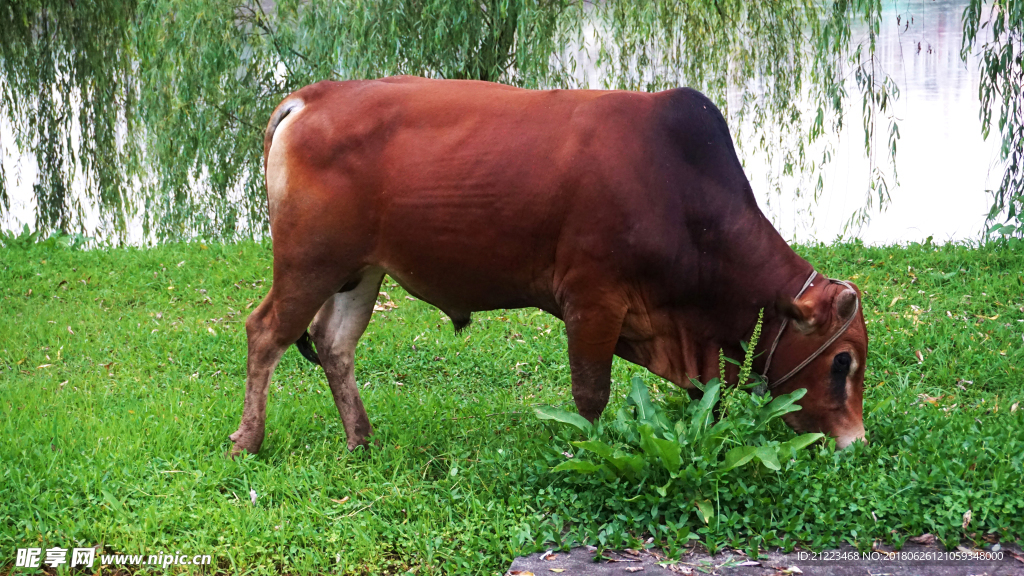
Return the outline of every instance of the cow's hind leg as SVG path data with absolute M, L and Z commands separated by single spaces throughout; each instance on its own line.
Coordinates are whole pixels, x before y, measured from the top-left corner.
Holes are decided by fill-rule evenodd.
M 286 349 L 300 338 L 321 305 L 338 287 L 325 282 L 306 281 L 290 278 L 275 278 L 275 282 L 267 296 L 248 318 L 245 323 L 248 345 L 247 376 L 243 413 L 238 430 L 229 436 L 233 444 L 231 456 L 239 455 L 243 450 L 252 453 L 258 452 L 264 440 L 267 398 L 270 379 L 275 367 Z
M 310 327 L 310 333 L 316 346 L 319 357 L 326 374 L 335 403 L 339 411 L 347 437 L 349 451 L 367 443 L 367 437 L 372 434 L 372 429 L 360 397 L 354 373 L 354 352 L 359 340 L 369 323 L 383 277 L 383 271 L 375 269 L 364 272 L 360 281 L 352 289 L 335 294 L 324 303 Z
M 626 309 L 607 305 L 574 306 L 565 317 L 572 385 L 572 394 L 579 413 L 593 423 L 599 419 L 609 400 L 610 392 L 610 373 L 614 353 L 620 334 Z

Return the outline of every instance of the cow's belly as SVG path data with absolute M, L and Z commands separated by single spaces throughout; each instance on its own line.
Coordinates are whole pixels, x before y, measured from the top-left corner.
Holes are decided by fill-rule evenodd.
M 549 228 L 523 214 L 510 214 L 517 210 L 501 209 L 495 201 L 489 209 L 468 208 L 461 202 L 412 202 L 391 211 L 381 221 L 377 247 L 373 260 L 412 294 L 438 307 L 453 317 L 465 317 L 471 312 L 504 308 L 536 307 L 551 310 L 553 306 L 552 285 L 558 228 Z

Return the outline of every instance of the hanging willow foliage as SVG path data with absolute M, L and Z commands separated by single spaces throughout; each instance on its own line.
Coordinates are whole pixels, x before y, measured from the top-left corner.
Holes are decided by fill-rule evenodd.
M 653 90 L 688 84 L 706 92 L 740 125 L 762 136 L 756 146 L 778 167 L 778 177 L 813 174 L 830 148 L 811 145 L 842 126 L 847 77 L 854 77 L 864 105 L 865 148 L 874 159 L 875 123 L 889 119 L 889 146 L 882 158 L 892 160 L 898 135 L 889 108 L 896 86 L 873 70 L 874 39 L 880 23 L 880 1 L 862 0 L 748 2 L 739 0 L 610 0 L 594 3 L 584 0 L 294 0 L 254 2 L 246 0 L 28 0 L 0 8 L 0 117 L 9 118 L 16 135 L 15 148 L 35 157 L 39 170 L 35 189 L 38 229 L 80 229 L 88 213 L 98 215 L 101 230 L 123 237 L 134 218 L 141 221 L 146 236 L 161 239 L 201 236 L 225 238 L 262 234 L 267 228 L 262 172 L 262 132 L 271 110 L 286 94 L 316 80 L 366 78 L 395 74 L 484 79 L 528 87 L 581 87 L 593 82 L 606 87 Z M 859 216 L 888 199 L 888 180 L 880 162 L 873 164 L 872 189 Z M 851 26 L 866 27 L 869 39 L 861 46 L 851 46 Z M 0 173 L 0 210 L 9 209 L 4 175 Z M 800 102 L 817 102 L 808 116 Z
M 998 106 L 998 127 L 1002 137 L 1001 156 L 1006 165 L 999 188 L 993 191 L 993 204 L 988 215 L 993 232 L 1020 237 L 1024 236 L 1024 97 L 1021 92 L 1024 87 L 1024 0 L 993 0 L 987 7 L 982 0 L 971 0 L 963 15 L 964 35 L 961 56 L 966 60 L 972 51 L 980 47 L 982 55 L 979 93 L 984 137 L 988 137 L 992 127 L 994 109 Z
M 38 175 L 32 188 L 37 204 L 37 226 L 43 230 L 57 229 L 69 231 L 82 221 L 86 209 L 91 205 L 103 213 L 105 222 L 117 230 L 124 230 L 128 215 L 133 212 L 133 183 L 139 172 L 140 148 L 129 138 L 138 132 L 136 117 L 138 90 L 133 74 L 134 50 L 125 22 L 134 20 L 134 3 L 26 0 L 6 3 L 0 8 L 0 116 L 12 125 L 16 151 L 30 155 L 38 164 Z M 0 214 L 9 208 L 7 177 L 0 164 Z M 84 195 L 73 194 L 72 185 L 77 175 L 82 179 Z

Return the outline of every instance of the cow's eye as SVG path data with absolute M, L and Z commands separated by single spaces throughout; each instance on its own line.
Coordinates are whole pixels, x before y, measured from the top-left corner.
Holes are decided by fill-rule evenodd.
M 834 357 L 833 363 L 831 369 L 831 390 L 832 394 L 839 403 L 845 403 L 847 396 L 847 377 L 851 368 L 852 360 L 851 355 L 847 352 L 842 352 Z
M 847 352 L 842 352 L 834 357 L 832 368 L 833 374 L 842 374 L 844 375 L 848 373 L 850 369 L 852 361 L 851 355 Z

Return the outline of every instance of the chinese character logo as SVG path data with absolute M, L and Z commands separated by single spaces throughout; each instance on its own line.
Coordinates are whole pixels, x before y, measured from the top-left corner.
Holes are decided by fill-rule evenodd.
M 39 563 L 41 552 L 41 548 L 20 548 L 17 550 L 16 563 L 16 567 L 28 567 L 35 568 L 39 567 Z
M 71 562 L 70 566 L 85 566 L 92 567 L 95 559 L 95 548 L 74 548 L 72 554 Z
M 67 549 L 54 547 L 46 550 L 46 564 L 54 568 L 62 564 L 66 563 Z

